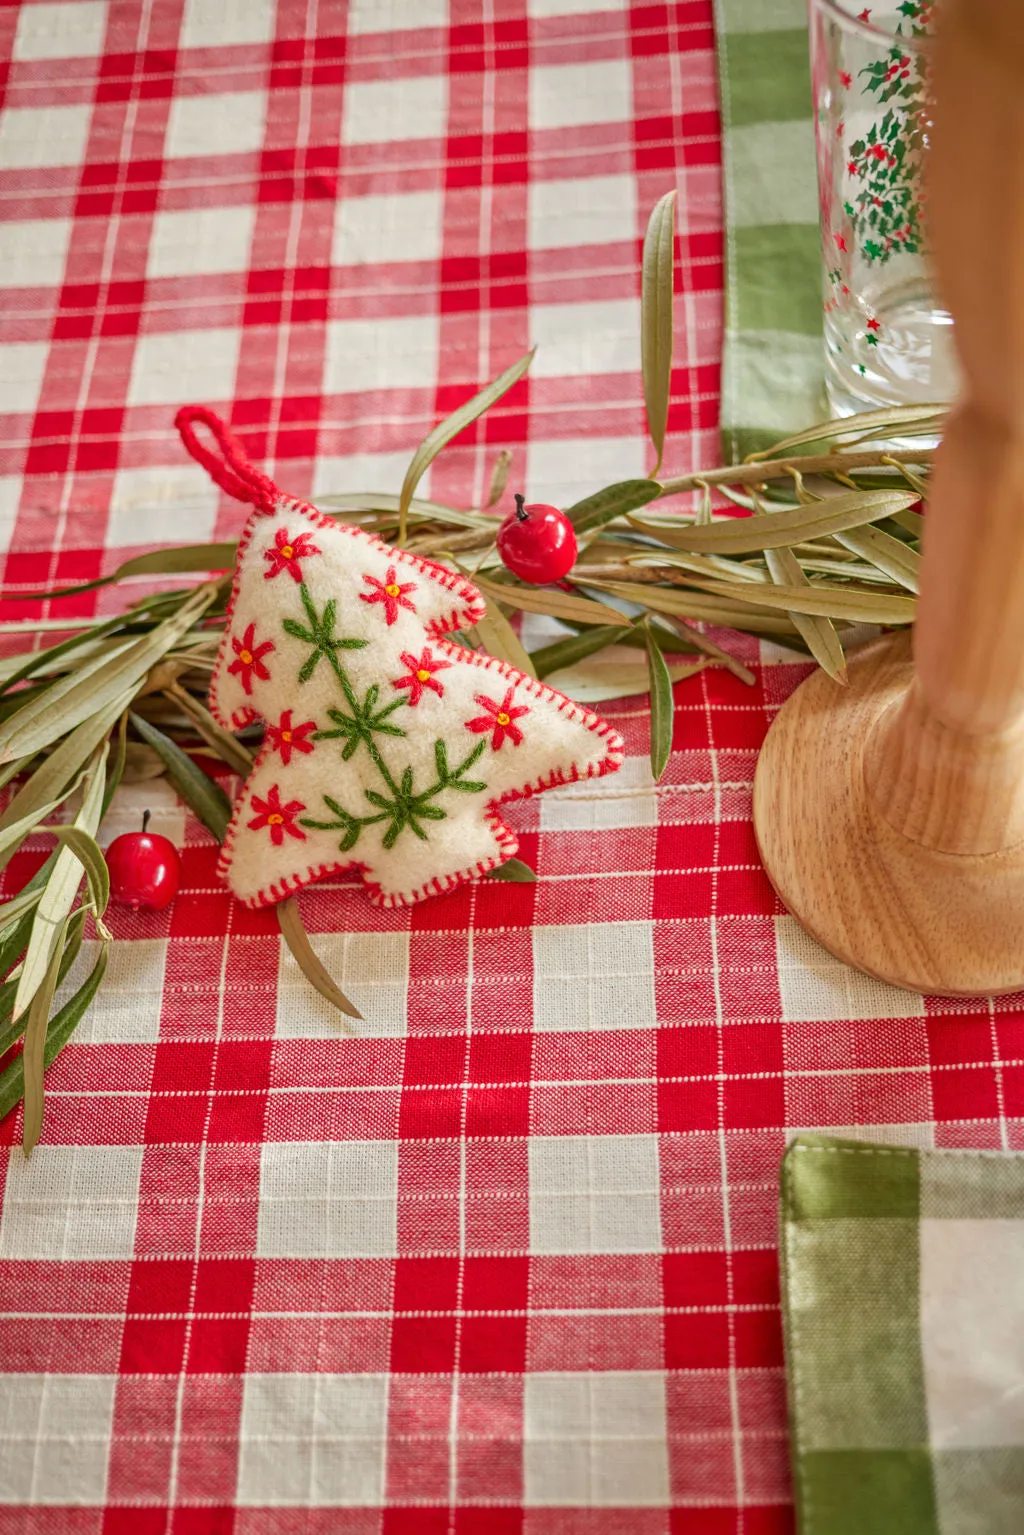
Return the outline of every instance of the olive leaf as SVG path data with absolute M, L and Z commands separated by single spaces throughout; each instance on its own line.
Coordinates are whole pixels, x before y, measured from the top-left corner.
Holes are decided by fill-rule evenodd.
M 44 1046 L 50 1006 L 74 904 L 86 867 L 75 848 L 63 846 L 58 854 L 35 911 L 14 1002 L 13 1017 L 15 1023 L 27 1009 L 23 1062 L 25 1103 L 22 1147 L 28 1156 L 40 1135 L 43 1117 Z M 96 751 L 85 776 L 82 804 L 73 826 L 94 838 L 102 809 L 108 742 Z
M 533 359 L 535 349 L 530 350 L 482 390 L 453 412 L 433 429 L 418 447 L 406 473 L 399 497 L 399 544 L 406 542 L 408 510 L 417 485 L 432 461 L 448 443 L 494 404 L 526 374 Z
M 705 595 L 703 591 L 697 591 L 592 579 L 587 583 L 649 610 L 696 621 L 701 621 L 758 634 L 800 637 L 789 617 L 768 613 L 745 602 L 726 600 L 722 597 Z M 760 595 L 762 588 L 736 587 L 732 589 L 746 597 L 748 591 L 755 591 Z
M 606 625 L 617 623 L 628 627 L 629 620 L 603 604 L 552 588 L 493 581 L 478 574 L 474 575 L 474 583 L 487 599 L 505 603 L 520 610 L 544 614 L 555 618 L 574 619 L 582 623 Z
M 493 468 L 486 503 L 487 508 L 494 506 L 499 502 L 507 486 L 512 462 L 512 452 L 507 449 L 503 449 L 498 453 Z
M 42 1129 L 44 1105 L 43 1086 L 45 1067 L 45 1043 L 50 1009 L 56 987 L 64 943 L 73 916 L 69 913 L 64 919 L 48 960 L 45 972 L 32 997 L 28 1010 L 21 1061 L 23 1074 L 24 1106 L 22 1145 L 25 1156 L 29 1157 L 39 1138 Z M 20 1015 L 15 1012 L 15 1023 Z
M 276 912 L 280 930 L 296 962 L 315 990 L 344 1014 L 356 1019 L 361 1019 L 362 1015 L 334 982 L 313 949 L 302 921 L 297 902 L 293 896 L 278 903 Z
M 910 597 L 858 591 L 839 587 L 792 586 L 756 587 L 720 582 L 707 581 L 694 577 L 694 584 L 704 591 L 725 600 L 745 600 L 762 607 L 842 619 L 850 623 L 866 623 L 896 626 L 913 623 L 917 601 Z
M 63 663 L 68 660 L 79 674 L 82 661 L 81 651 L 86 650 L 90 659 L 94 656 L 106 657 L 121 647 L 117 641 L 103 645 L 103 640 L 125 626 L 125 615 L 88 629 L 84 629 L 54 646 L 33 652 L 26 661 L 19 657 L 11 658 L 21 662 L 4 677 L 0 693 L 6 693 L 39 672 L 63 669 Z
M 18 988 L 14 1011 L 15 1018 L 25 1011 L 46 974 L 57 938 L 70 911 L 86 871 L 84 864 L 71 846 L 63 846 L 58 853 L 36 910 Z M 93 838 L 98 828 L 105 781 L 104 769 L 109 746 L 105 743 L 96 751 L 84 778 L 82 803 L 73 825 Z
M 130 717 L 133 727 L 164 763 L 169 781 L 187 805 L 218 842 L 223 842 L 231 816 L 231 804 L 221 787 L 207 776 L 175 742 L 150 722 L 133 712 Z
M 165 695 L 179 704 L 183 711 L 194 724 L 197 732 L 219 757 L 243 777 L 247 776 L 253 766 L 254 756 L 229 732 L 220 725 L 209 710 L 202 703 L 176 682 L 165 690 Z
M 552 643 L 531 653 L 535 676 L 542 679 L 555 672 L 569 667 L 599 652 L 611 644 L 621 642 L 624 638 L 622 629 L 614 625 L 588 629 L 578 635 Z
M 649 666 L 646 662 L 605 659 L 589 667 L 584 662 L 550 674 L 547 680 L 550 686 L 574 700 L 587 705 L 634 695 L 648 694 L 650 690 Z M 674 684 L 701 672 L 710 662 L 704 658 L 688 663 L 666 663 L 670 681 Z
M 769 448 L 748 455 L 746 462 L 754 463 L 779 457 L 795 447 L 851 435 L 878 437 L 887 433 L 898 436 L 914 425 L 931 425 L 942 420 L 949 409 L 946 405 L 910 405 L 885 408 L 824 421 L 775 443 Z
M 506 662 L 531 677 L 536 677 L 533 661 L 495 599 L 487 596 L 485 616 L 475 624 L 474 631 L 483 648 L 488 654 Z
M 700 553 L 737 554 L 788 546 L 880 520 L 916 503 L 918 498 L 911 493 L 875 491 L 840 495 L 775 513 L 769 518 L 724 518 L 709 525 L 690 524 L 672 527 L 665 522 L 646 521 L 631 514 L 628 519 L 632 526 L 672 547 Z
M 109 870 L 102 851 L 94 836 L 78 825 L 53 824 L 40 826 L 40 831 L 53 835 L 74 854 L 85 870 L 90 901 L 96 918 L 101 918 L 108 906 L 110 893 Z
M 847 671 L 845 657 L 839 637 L 829 617 L 810 615 L 789 608 L 788 615 L 821 667 L 838 683 L 847 684 Z M 765 550 L 765 559 L 772 578 L 780 587 L 804 587 L 810 585 L 791 549 Z
M 93 1001 L 104 976 L 108 960 L 109 944 L 103 943 L 91 973 L 69 1001 L 53 1016 L 46 1030 L 42 1058 L 42 1067 L 44 1071 L 53 1061 L 66 1044 Z M 0 1077 L 0 1121 L 24 1096 L 24 1054 L 20 1054 Z
M 652 210 L 645 235 L 642 262 L 641 335 L 642 374 L 648 431 L 656 453 L 656 461 L 651 476 L 652 480 L 658 473 L 662 462 L 670 396 L 673 343 L 673 284 L 675 207 L 677 194 L 674 189 L 662 197 Z
M 317 496 L 317 508 L 330 515 L 343 513 L 352 516 L 362 511 L 381 518 L 380 528 L 388 525 L 397 528 L 401 496 L 375 491 Z M 495 527 L 495 519 L 480 512 L 459 509 L 428 499 L 413 497 L 408 506 L 408 521 L 417 523 L 438 522 L 444 525 L 482 532 Z
M 875 526 L 840 532 L 835 535 L 839 543 L 878 568 L 900 585 L 917 594 L 920 588 L 920 555 L 905 543 Z
M 18 966 L 14 973 L 0 988 L 0 1019 L 5 1024 L 0 1030 L 0 1056 L 10 1049 L 25 1032 L 26 1014 L 16 1022 L 11 1021 L 17 986 Z M 79 907 L 69 922 L 57 975 L 58 989 L 75 962 L 81 949 L 87 912 Z M 29 922 L 25 921 L 26 941 Z
M 144 635 L 105 660 L 99 668 L 71 674 L 72 687 L 65 689 L 57 683 L 57 698 L 53 697 L 54 688 L 27 704 L 0 726 L 0 762 L 45 747 L 122 696 L 126 689 L 135 689 L 150 669 L 211 605 L 217 595 L 216 586 L 206 585 L 199 588 L 169 616 Z
M 644 624 L 648 660 L 650 699 L 650 762 L 652 775 L 656 783 L 660 780 L 666 768 L 671 751 L 674 708 L 671 678 L 662 652 L 651 633 L 649 619 Z
M 536 882 L 537 878 L 536 872 L 528 865 L 514 856 L 486 873 L 485 878 L 502 881 L 529 883 Z
M 565 514 L 579 534 L 594 532 L 616 518 L 637 509 L 655 499 L 661 492 L 661 485 L 655 479 L 635 479 L 616 483 L 590 495 L 566 509 Z
M 151 551 L 125 561 L 111 574 L 69 587 L 29 592 L 0 593 L 0 600 L 49 600 L 87 593 L 133 576 L 221 571 L 230 568 L 234 562 L 237 546 L 233 541 L 194 546 L 179 546 Z

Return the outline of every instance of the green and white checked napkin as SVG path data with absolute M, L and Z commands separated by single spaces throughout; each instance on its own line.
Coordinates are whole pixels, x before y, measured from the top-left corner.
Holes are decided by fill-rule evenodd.
M 722 115 L 726 246 L 726 304 L 721 401 L 723 452 L 729 462 L 825 417 L 820 250 L 806 0 L 714 0 Z
M 795 1485 L 801 1535 L 1019 1535 L 1024 1529 L 1024 1157 L 986 1152 L 934 1152 L 801 1135 L 787 1151 L 782 1169 L 781 1232 L 785 1330 Z

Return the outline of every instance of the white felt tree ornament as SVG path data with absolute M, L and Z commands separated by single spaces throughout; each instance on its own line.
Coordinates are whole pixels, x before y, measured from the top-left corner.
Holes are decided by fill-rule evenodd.
M 622 741 L 600 717 L 505 663 L 443 637 L 476 624 L 486 609 L 473 585 L 435 564 L 333 520 L 282 493 L 249 464 L 218 418 L 189 406 L 177 420 L 186 444 L 226 490 L 255 505 L 240 542 L 229 616 L 210 687 L 210 708 L 226 729 L 264 720 L 265 740 L 235 808 L 219 867 L 236 896 L 253 907 L 276 902 L 314 878 L 349 867 L 361 869 L 373 899 L 386 906 L 410 903 L 486 872 L 513 856 L 518 843 L 498 811 L 502 803 L 554 786 L 614 771 L 621 761 Z M 211 428 L 225 453 L 227 465 L 197 441 L 192 423 L 198 419 Z

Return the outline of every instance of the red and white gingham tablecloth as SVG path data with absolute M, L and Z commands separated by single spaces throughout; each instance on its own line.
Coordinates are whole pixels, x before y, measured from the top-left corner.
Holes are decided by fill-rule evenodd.
M 896 1141 L 1001 1147 L 1024 1145 L 1024 1034 L 1019 1000 L 936 1004 L 865 979 L 828 959 L 780 909 L 758 864 L 749 821 L 751 769 L 768 720 L 805 668 L 763 666 L 754 690 L 716 669 L 678 686 L 674 752 L 662 785 L 650 783 L 642 698 L 607 707 L 631 754 L 618 777 L 547 795 L 514 813 L 536 886 L 483 883 L 401 913 L 376 912 L 352 880 L 308 890 L 302 912 L 329 967 L 366 1012 L 357 1037 L 346 1037 L 283 952 L 273 917 L 234 906 L 214 875 L 214 844 L 161 784 L 131 787 L 110 819 L 110 834 L 133 824 L 145 802 L 183 847 L 184 891 L 168 913 L 134 918 L 118 910 L 110 980 L 50 1076 L 45 1141 L 26 1164 L 16 1114 L 0 1130 L 0 1535 L 782 1535 L 791 1528 L 775 1249 L 777 1164 L 797 1128 L 855 1128 Z M 433 423 L 536 341 L 531 377 L 435 464 L 429 488 L 453 504 L 478 505 L 499 447 L 514 450 L 513 484 L 555 503 L 647 469 L 639 372 L 639 254 L 646 211 L 669 186 L 679 187 L 679 288 L 669 471 L 715 462 L 722 291 L 719 139 L 711 0 L 32 0 L 0 6 L 0 522 L 7 592 L 88 578 L 151 545 L 232 536 L 243 517 L 183 455 L 170 422 L 182 401 L 215 405 L 288 491 L 397 489 L 411 450 Z M 4 618 L 92 614 L 120 600 L 107 593 L 57 604 L 6 603 Z M 43 857 L 42 842 L 2 876 L 8 894 Z

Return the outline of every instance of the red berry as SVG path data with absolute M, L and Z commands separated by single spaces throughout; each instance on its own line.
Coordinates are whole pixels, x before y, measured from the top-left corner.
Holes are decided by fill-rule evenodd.
M 524 505 L 524 496 L 516 494 L 516 509 L 505 518 L 500 527 L 496 539 L 499 555 L 507 568 L 523 580 L 535 584 L 544 584 L 561 580 L 574 565 L 577 554 L 577 543 L 574 528 L 563 512 L 552 506 L 541 504 Z
M 144 814 L 142 831 L 120 835 L 109 846 L 106 857 L 111 883 L 111 895 L 113 899 L 134 909 L 161 910 L 172 901 L 178 890 L 180 870 L 179 855 L 173 843 L 163 835 L 149 834 L 147 830 L 150 814 L 148 810 Z

